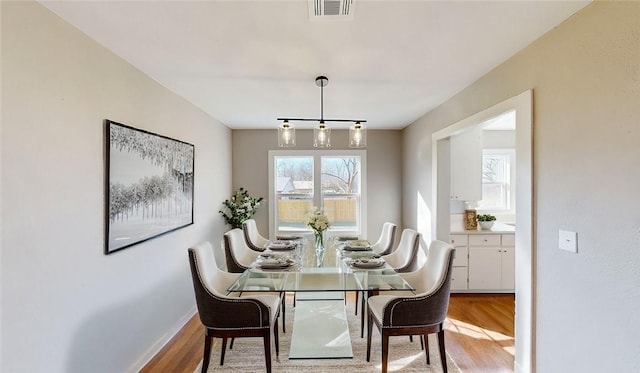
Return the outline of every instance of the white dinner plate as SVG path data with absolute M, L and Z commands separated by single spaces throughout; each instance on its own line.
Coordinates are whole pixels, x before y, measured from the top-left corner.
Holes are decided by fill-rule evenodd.
M 282 261 L 284 260 L 269 259 L 265 259 L 265 260 L 259 263 L 258 266 L 263 269 L 284 269 L 290 267 L 293 263 L 292 261 L 288 260 Z
M 371 250 L 370 246 L 358 246 L 348 245 L 348 244 L 344 246 L 344 250 L 349 251 L 366 251 Z
M 382 259 L 369 259 L 371 260 L 365 259 L 359 259 L 354 261 L 350 264 L 354 267 L 359 268 L 377 268 L 382 267 L 385 263 L 386 262 Z
M 291 250 L 295 249 L 296 244 L 291 241 L 275 241 L 270 244 L 266 247 L 272 250 Z

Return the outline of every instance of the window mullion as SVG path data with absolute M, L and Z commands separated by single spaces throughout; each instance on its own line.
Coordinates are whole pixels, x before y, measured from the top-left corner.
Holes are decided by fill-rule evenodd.
M 314 157 L 314 183 L 313 181 L 314 187 L 314 195 L 313 199 L 314 201 L 314 205 L 323 210 L 324 210 L 324 205 L 322 195 L 322 174 L 321 163 L 322 157 L 316 154 L 312 157 Z

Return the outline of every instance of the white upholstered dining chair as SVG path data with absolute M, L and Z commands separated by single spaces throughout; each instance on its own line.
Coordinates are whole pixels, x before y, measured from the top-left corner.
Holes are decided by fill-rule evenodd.
M 371 248 L 373 252 L 379 255 L 386 255 L 390 254 L 393 250 L 395 240 L 395 236 L 397 228 L 397 225 L 390 222 L 385 222 L 382 229 L 380 236 L 377 242 L 372 245 Z
M 248 269 L 253 262 L 257 259 L 260 253 L 249 248 L 244 238 L 243 230 L 239 228 L 234 228 L 224 234 L 223 239 L 227 270 L 232 273 L 241 273 Z M 282 324 L 283 332 L 286 332 L 286 318 L 285 314 L 286 308 L 286 298 L 284 292 L 280 292 L 280 294 L 282 305 Z
M 397 247 L 394 251 L 387 255 L 381 256 L 389 265 L 391 267 L 398 272 L 409 272 L 415 270 L 421 235 L 416 231 L 408 228 L 403 230 L 400 240 Z
M 382 372 L 386 373 L 388 362 L 389 337 L 394 336 L 419 335 L 423 337 L 425 343 L 426 363 L 430 363 L 428 343 L 428 334 L 437 333 L 441 363 L 445 373 L 447 372 L 444 332 L 444 321 L 446 317 L 449 303 L 451 276 L 452 266 L 455 249 L 450 244 L 440 241 L 433 241 L 429 248 L 426 261 L 420 270 L 402 275 L 415 289 L 416 295 L 378 295 L 368 298 L 367 351 L 366 360 L 370 361 L 372 329 L 374 323 L 377 327 L 382 337 Z
M 236 228 L 225 233 L 223 238 L 227 270 L 232 273 L 242 273 L 256 260 L 259 255 L 259 252 L 250 249 L 247 245 L 245 240 L 243 230 Z
M 239 275 L 221 271 L 217 265 L 212 247 L 209 242 L 203 242 L 189 249 L 188 254 L 199 317 L 205 329 L 205 336 L 202 369 L 202 373 L 207 371 L 209 363 L 213 338 L 222 338 L 220 365 L 223 365 L 227 342 L 227 338 L 254 337 L 263 337 L 266 366 L 266 371 L 271 373 L 271 333 L 274 337 L 277 357 L 279 353 L 278 324 L 277 318 L 279 311 L 280 299 L 278 295 L 265 294 L 244 296 L 228 296 L 226 290 L 236 279 Z
M 416 269 L 418 261 L 421 235 L 416 231 L 408 228 L 403 230 L 400 240 L 397 247 L 394 251 L 387 255 L 382 256 L 389 266 L 399 273 L 410 272 Z M 364 336 L 364 325 L 366 313 L 366 305 L 368 293 L 363 291 L 361 294 L 361 336 Z M 360 295 L 356 296 L 356 309 L 357 307 L 358 299 Z
M 266 238 L 262 236 L 258 230 L 256 223 L 254 219 L 249 219 L 242 223 L 242 228 L 244 235 L 245 240 L 248 247 L 255 251 L 264 251 L 266 246 L 270 241 Z

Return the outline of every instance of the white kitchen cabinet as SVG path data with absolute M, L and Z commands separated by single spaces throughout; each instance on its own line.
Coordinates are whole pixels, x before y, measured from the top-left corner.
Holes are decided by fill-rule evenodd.
M 515 245 L 513 233 L 502 234 L 498 233 L 484 234 L 480 232 L 465 234 L 450 234 L 450 243 L 456 248 L 456 254 L 453 263 L 451 292 L 512 292 L 515 288 Z
M 469 289 L 484 290 L 513 290 L 515 287 L 515 251 L 512 245 L 514 235 L 497 234 L 489 235 L 479 234 L 469 238 Z
M 454 246 L 455 250 L 454 259 L 452 265 L 452 274 L 451 291 L 464 291 L 468 289 L 468 235 L 461 234 L 463 235 L 450 235 L 450 243 Z
M 451 168 L 450 172 L 451 178 L 450 183 L 451 199 L 469 201 L 478 201 L 482 199 L 482 129 L 478 126 L 474 126 L 474 128 L 466 130 L 456 135 L 450 137 L 450 152 Z
M 501 234 L 502 260 L 502 287 L 505 289 L 515 289 L 515 234 Z
M 502 252 L 500 247 L 470 247 L 469 256 L 469 288 L 485 290 L 492 289 L 502 289 L 502 265 L 501 260 Z
M 501 264 L 502 264 L 501 270 L 502 276 L 502 289 L 515 289 L 515 247 L 503 247 L 502 250 Z
M 453 267 L 452 270 L 451 285 L 450 290 L 454 292 L 468 289 L 468 273 L 467 275 L 468 267 Z

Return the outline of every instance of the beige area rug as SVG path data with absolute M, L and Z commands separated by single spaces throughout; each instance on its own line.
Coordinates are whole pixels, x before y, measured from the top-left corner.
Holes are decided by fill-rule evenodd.
M 275 358 L 275 346 L 272 347 L 272 369 L 273 373 L 290 372 L 376 372 L 381 372 L 381 339 L 375 325 L 372 338 L 371 362 L 366 362 L 366 338 L 360 338 L 360 315 L 354 316 L 353 299 L 347 306 L 347 314 L 354 357 L 350 359 L 316 359 L 288 360 L 294 309 L 290 298 L 288 299 L 287 310 L 287 332 L 283 334 L 280 324 L 280 358 Z M 408 337 L 394 337 L 390 339 L 389 361 L 388 372 L 442 372 L 436 335 L 432 333 L 429 337 L 431 364 L 427 366 L 424 352 L 420 347 L 419 337 L 414 337 L 414 341 L 410 342 Z M 262 340 L 261 338 L 243 338 L 235 340 L 233 350 L 226 351 L 224 366 L 219 366 L 221 339 L 214 339 L 211 359 L 207 373 L 226 372 L 264 372 L 266 368 Z M 447 362 L 448 372 L 457 373 L 461 371 L 447 354 Z M 200 373 L 202 361 L 194 372 Z

